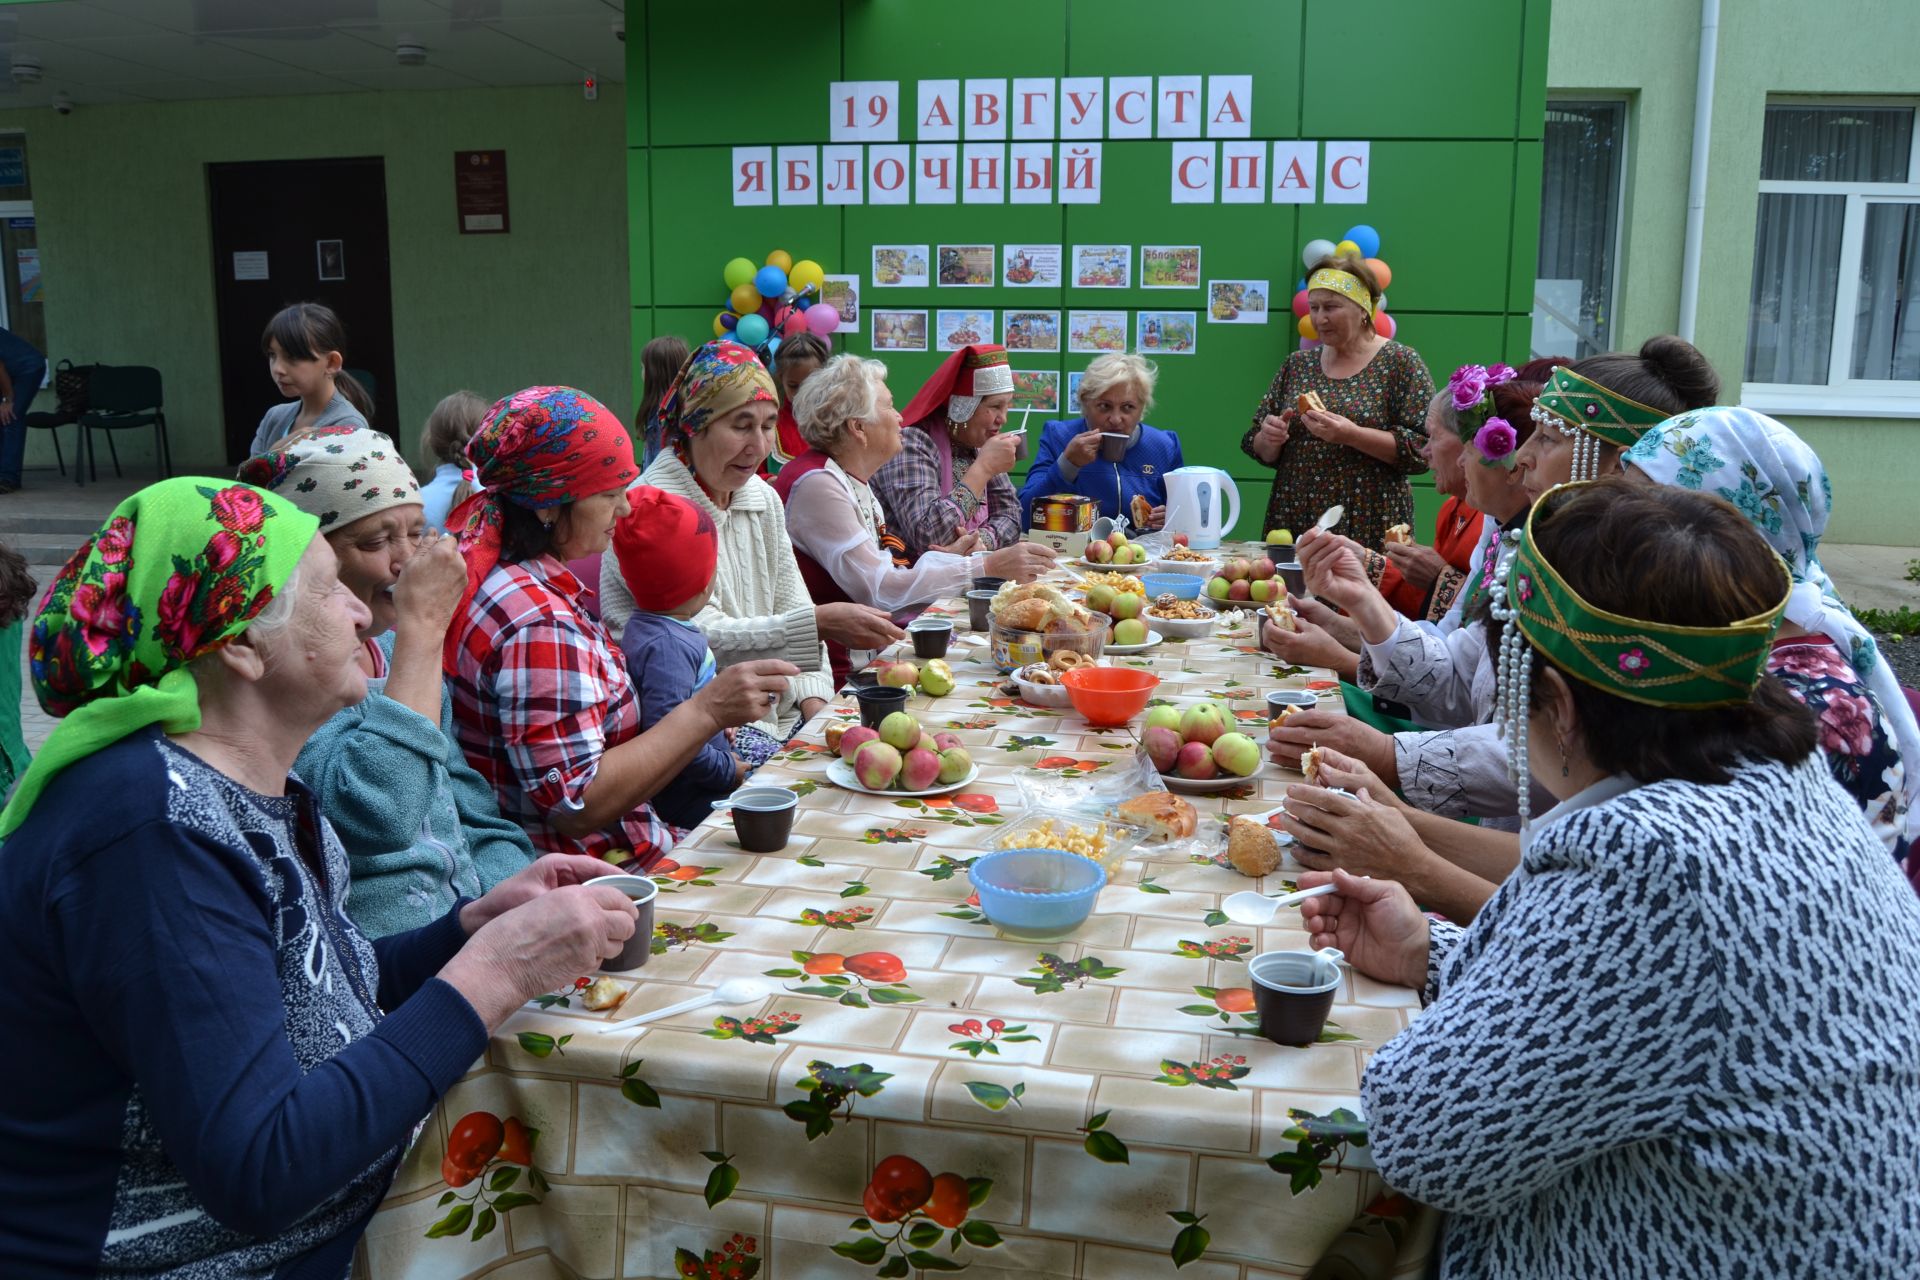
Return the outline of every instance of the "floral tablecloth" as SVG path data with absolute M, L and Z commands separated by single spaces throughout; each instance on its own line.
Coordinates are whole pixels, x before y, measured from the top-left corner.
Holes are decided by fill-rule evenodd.
M 1178 1274 L 1215 1279 L 1301 1275 L 1382 1190 L 1363 1153 L 1315 1118 L 1354 1108 L 1363 1061 L 1417 1013 L 1417 994 L 1349 974 L 1321 1044 L 1280 1048 L 1257 1035 L 1243 959 L 1261 950 L 1306 946 L 1293 911 L 1263 929 L 1227 924 L 1218 907 L 1250 881 L 1197 852 L 1131 859 L 1117 868 L 1090 919 L 1071 939 L 1049 945 L 1002 940 L 971 903 L 966 867 L 1018 811 L 1021 770 L 1080 777 L 1125 765 L 1136 745 L 1130 732 L 1094 730 L 1073 712 L 1036 709 L 1007 696 L 956 602 L 955 691 L 909 703 L 924 725 L 961 736 L 981 770 L 960 794 L 924 801 L 853 794 L 826 781 L 825 724 L 855 718 L 850 699 L 837 699 L 755 777 L 801 793 L 793 839 L 778 855 L 742 853 L 725 818 L 704 825 L 659 868 L 655 953 L 618 1010 L 592 1014 L 564 991 L 512 1018 L 428 1122 L 361 1244 L 357 1272 L 375 1277 L 888 1277 L 964 1268 L 981 1277 L 1133 1277 Z M 1222 698 L 1261 737 L 1268 688 L 1311 688 L 1338 707 L 1337 684 L 1323 673 L 1275 665 L 1244 628 L 1119 659 L 1155 671 L 1167 699 Z M 606 1036 L 598 1025 L 669 1005 L 733 977 L 755 978 L 776 994 L 748 1007 L 709 1008 Z M 1204 815 L 1271 809 L 1296 775 L 1268 766 L 1249 784 L 1195 801 Z M 1430 1254 L 1431 1215 L 1417 1216 L 1397 1274 L 1418 1275 Z M 1286 867 L 1260 887 L 1281 891 Z

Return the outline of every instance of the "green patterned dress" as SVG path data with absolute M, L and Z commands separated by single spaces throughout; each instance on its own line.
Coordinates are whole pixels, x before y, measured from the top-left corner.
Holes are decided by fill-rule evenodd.
M 1387 340 L 1360 372 L 1343 379 L 1330 378 L 1322 369 L 1320 348 L 1304 350 L 1288 356 L 1253 415 L 1252 426 L 1240 443 L 1244 453 L 1260 462 L 1252 447 L 1263 417 L 1294 409 L 1299 394 L 1316 391 L 1330 411 L 1341 414 L 1360 426 L 1389 431 L 1397 441 L 1394 461 L 1384 462 L 1347 446 L 1321 440 L 1296 424 L 1274 464 L 1275 476 L 1262 532 L 1282 527 L 1298 534 L 1335 503 L 1346 506 L 1340 532 L 1373 550 L 1381 549 L 1386 528 L 1413 520 L 1413 503 L 1407 476 L 1428 470 L 1420 454 L 1427 408 L 1435 388 L 1425 364 L 1415 350 Z

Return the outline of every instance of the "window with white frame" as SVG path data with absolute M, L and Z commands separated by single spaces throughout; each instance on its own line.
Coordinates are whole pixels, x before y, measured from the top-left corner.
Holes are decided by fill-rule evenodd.
M 1552 99 L 1547 103 L 1543 141 L 1543 176 L 1540 236 L 1533 309 L 1531 351 L 1534 356 L 1567 355 L 1577 359 L 1609 350 L 1626 147 L 1626 102 L 1619 99 Z
M 1772 102 L 1766 109 L 1743 400 L 1756 407 L 1811 412 L 1912 414 L 1920 409 L 1920 135 L 1913 103 Z

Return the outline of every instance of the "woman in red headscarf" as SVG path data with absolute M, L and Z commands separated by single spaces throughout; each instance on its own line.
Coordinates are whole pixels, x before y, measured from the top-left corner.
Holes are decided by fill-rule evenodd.
M 1023 536 L 1019 498 L 1008 476 L 1018 459 L 1019 433 L 1000 434 L 1013 399 L 1012 372 L 1003 346 L 975 343 L 952 354 L 918 392 L 900 416 L 910 429 L 903 433 L 901 452 L 877 471 L 870 484 L 886 509 L 888 526 L 906 545 L 909 556 L 915 559 L 931 549 L 964 554 L 1010 546 Z
M 466 449 L 484 487 L 449 515 L 468 566 L 468 590 L 448 632 L 445 667 L 452 686 L 455 736 L 473 767 L 491 782 L 503 814 L 522 823 L 537 850 L 613 856 L 649 866 L 673 846 L 678 832 L 655 815 L 647 801 L 676 777 L 718 731 L 752 722 L 783 694 L 798 668 L 776 659 L 741 663 L 727 669 L 645 732 L 622 652 L 584 606 L 584 591 L 565 563 L 605 551 L 615 523 L 629 512 L 627 485 L 638 475 L 628 432 L 607 407 L 571 387 L 533 387 L 499 402 Z

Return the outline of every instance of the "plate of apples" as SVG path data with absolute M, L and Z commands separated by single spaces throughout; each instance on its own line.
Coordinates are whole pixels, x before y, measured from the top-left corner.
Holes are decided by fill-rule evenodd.
M 1151 557 L 1144 546 L 1127 538 L 1125 534 L 1116 530 L 1105 539 L 1096 539 L 1089 542 L 1079 563 L 1086 567 L 1130 573 L 1145 573 L 1150 566 Z
M 1278 575 L 1274 561 L 1265 555 L 1255 558 L 1235 557 L 1222 563 L 1217 574 L 1207 580 L 1200 596 L 1214 607 L 1222 610 L 1251 605 L 1263 605 L 1285 597 L 1287 593 L 1285 582 Z
M 1232 715 L 1220 702 L 1204 701 L 1181 708 L 1165 703 L 1148 709 L 1142 728 L 1142 745 L 1169 790 L 1180 794 L 1204 794 L 1228 790 L 1256 778 L 1268 766 L 1265 754 L 1257 740 L 1237 731 Z

